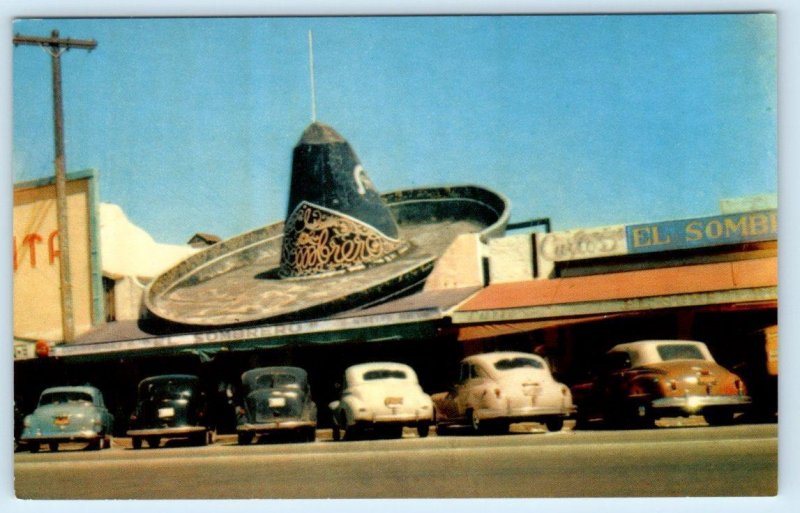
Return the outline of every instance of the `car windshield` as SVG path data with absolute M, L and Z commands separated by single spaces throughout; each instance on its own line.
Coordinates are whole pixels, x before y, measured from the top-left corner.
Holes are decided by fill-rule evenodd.
M 513 358 L 510 358 L 499 360 L 494 363 L 495 368 L 502 371 L 523 368 L 528 368 L 543 369 L 543 364 L 539 361 L 532 358 L 517 357 Z
M 70 403 L 92 403 L 93 401 L 92 397 L 89 393 L 73 391 L 75 392 L 55 392 L 43 394 L 40 400 L 40 406 L 53 404 L 54 405 Z
M 701 350 L 697 346 L 690 344 L 672 344 L 668 345 L 659 345 L 657 348 L 659 355 L 663 361 L 686 359 L 695 359 L 704 360 L 705 358 Z
M 179 399 L 192 397 L 195 385 L 194 382 L 182 380 L 168 380 L 164 381 L 157 381 L 148 383 L 143 391 L 145 396 L 151 398 L 164 398 Z
M 397 370 L 381 369 L 379 370 L 374 370 L 368 371 L 364 373 L 363 378 L 366 381 L 374 380 L 391 379 L 406 379 L 407 377 L 406 373 L 401 370 Z
M 256 378 L 252 385 L 252 388 L 275 388 L 293 385 L 297 385 L 297 377 L 290 374 L 264 374 Z

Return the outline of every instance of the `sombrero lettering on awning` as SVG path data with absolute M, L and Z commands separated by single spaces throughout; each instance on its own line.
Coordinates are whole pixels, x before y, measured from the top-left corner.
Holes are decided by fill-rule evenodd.
M 75 343 L 55 345 L 50 356 L 71 361 L 99 361 L 120 358 L 132 358 L 159 355 L 195 354 L 204 359 L 220 351 L 247 351 L 288 346 L 302 346 L 361 341 L 367 343 L 395 340 L 413 340 L 434 338 L 440 331 L 441 322 L 454 308 L 476 292 L 476 288 L 425 291 L 374 306 L 343 312 L 323 320 L 316 320 L 203 329 L 160 336 L 144 330 L 138 321 L 118 321 L 104 324 L 78 338 Z M 16 354 L 14 360 L 29 360 L 37 357 L 32 353 Z

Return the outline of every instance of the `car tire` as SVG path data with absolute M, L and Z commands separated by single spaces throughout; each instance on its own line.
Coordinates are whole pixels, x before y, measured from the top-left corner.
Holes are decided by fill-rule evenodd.
M 482 434 L 486 431 L 481 421 L 480 418 L 474 415 L 473 410 L 467 410 L 467 421 L 471 429 L 474 434 Z
M 447 436 L 451 434 L 452 430 L 449 425 L 445 424 L 436 424 L 435 429 L 437 436 Z
M 345 412 L 342 412 L 340 416 L 339 422 L 340 428 L 343 432 L 342 435 L 342 439 L 346 441 L 353 441 L 358 439 L 360 434 L 358 426 L 355 423 L 349 427 L 347 423 L 347 418 Z
M 362 433 L 360 428 L 355 424 L 346 428 L 345 429 L 342 438 L 346 441 L 354 441 L 358 440 L 362 437 Z
M 140 437 L 132 437 L 131 440 L 133 450 L 137 450 L 141 449 L 142 445 L 142 438 Z
M 156 436 L 151 436 L 146 438 L 146 441 L 149 448 L 158 448 L 160 443 L 160 437 Z
M 575 417 L 575 422 L 573 430 L 585 430 L 590 428 L 590 421 L 587 415 L 582 414 L 579 408 Z
M 208 431 L 204 431 L 204 432 L 193 435 L 190 440 L 191 444 L 195 446 L 206 446 L 208 443 Z
M 703 416 L 706 422 L 711 426 L 722 426 L 729 425 L 733 424 L 734 420 L 734 413 L 729 410 L 719 410 L 715 411 L 714 410 L 703 413 Z
M 545 424 L 547 431 L 552 432 L 558 432 L 562 430 L 564 425 L 564 417 L 551 417 L 546 420 Z
M 510 427 L 510 422 L 503 420 L 495 420 L 490 425 L 490 431 L 495 434 L 508 434 Z
M 640 429 L 652 429 L 656 427 L 655 422 L 656 419 L 650 406 L 646 404 L 637 407 L 636 411 L 633 412 L 633 416 L 632 423 L 635 428 Z
M 253 433 L 243 432 L 239 432 L 237 435 L 237 441 L 239 445 L 248 445 L 252 443 L 254 437 Z
M 387 426 L 383 431 L 386 437 L 392 439 L 399 439 L 403 437 L 403 425 L 397 426 Z
M 425 438 L 428 436 L 430 429 L 430 423 L 426 422 L 422 422 L 417 425 L 417 431 L 419 438 Z
M 32 453 L 38 453 L 40 449 L 40 444 L 37 442 L 30 442 L 29 445 L 29 451 Z
M 57 442 L 49 442 L 48 445 L 50 451 L 53 452 L 57 452 L 59 449 L 59 443 Z

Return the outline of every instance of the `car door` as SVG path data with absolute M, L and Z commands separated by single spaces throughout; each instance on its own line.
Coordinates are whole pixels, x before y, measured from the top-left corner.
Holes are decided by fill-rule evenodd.
M 486 372 L 482 370 L 478 364 L 465 362 L 462 366 L 461 371 L 461 379 L 457 387 L 457 405 L 460 418 L 465 418 L 468 410 L 478 407 L 484 390 L 485 383 L 487 379 Z
M 618 410 L 623 407 L 627 396 L 628 382 L 628 371 L 631 366 L 631 359 L 629 353 L 622 351 L 616 351 L 605 354 L 603 361 L 603 365 L 598 382 L 598 386 L 597 391 L 600 396 L 599 401 L 602 407 L 604 417 L 618 413 Z

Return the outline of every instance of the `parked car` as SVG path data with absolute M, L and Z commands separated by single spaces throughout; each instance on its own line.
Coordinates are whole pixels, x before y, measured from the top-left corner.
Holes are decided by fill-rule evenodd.
M 311 392 L 306 371 L 299 367 L 260 367 L 243 373 L 241 378 L 244 396 L 243 405 L 238 411 L 237 435 L 239 444 L 250 444 L 254 436 L 268 433 L 287 432 L 296 433 L 301 440 L 314 441 L 317 421 L 317 408 L 311 397 Z
M 110 446 L 113 423 L 113 417 L 106 408 L 102 393 L 97 388 L 89 386 L 61 386 L 46 389 L 41 393 L 37 407 L 34 412 L 24 418 L 20 441 L 32 452 L 39 451 L 41 444 L 47 444 L 52 452 L 58 450 L 60 443 L 75 442 L 86 442 L 89 448 L 99 450 Z
M 419 437 L 424 437 L 428 435 L 433 413 L 431 398 L 420 387 L 415 371 L 407 365 L 393 362 L 376 362 L 355 365 L 348 368 L 345 372 L 340 399 L 329 404 L 333 420 L 333 440 L 357 438 L 369 430 L 390 437 L 398 438 L 402 436 L 404 426 L 416 427 Z
M 595 420 L 614 427 L 652 427 L 658 418 L 702 414 L 711 425 L 732 423 L 735 413 L 745 410 L 751 402 L 744 383 L 738 376 L 716 363 L 705 343 L 696 341 L 680 340 L 644 340 L 617 345 L 607 352 L 589 381 L 572 387 L 578 409 L 577 428 L 585 427 Z
M 19 403 L 20 399 L 15 397 L 14 404 L 14 451 L 20 450 L 22 447 L 20 440 L 22 432 L 25 415 L 23 413 Z
M 507 432 L 511 423 L 526 422 L 543 422 L 549 431 L 561 431 L 565 420 L 575 412 L 569 388 L 554 379 L 545 360 L 534 354 L 507 351 L 472 355 L 461 360 L 459 379 L 448 391 L 433 394 L 437 432 L 443 432 L 453 425 L 465 425 L 480 433 L 498 433 Z
M 195 445 L 204 445 L 213 441 L 214 434 L 208 420 L 206 395 L 202 390 L 199 378 L 193 375 L 171 374 L 146 378 L 139 383 L 136 411 L 130 416 L 130 428 L 127 433 L 131 440 L 133 449 L 141 449 L 143 440 L 152 448 L 158 447 L 162 438 L 187 438 Z

